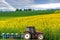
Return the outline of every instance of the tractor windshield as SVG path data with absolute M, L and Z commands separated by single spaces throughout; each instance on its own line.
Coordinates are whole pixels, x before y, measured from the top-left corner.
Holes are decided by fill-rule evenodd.
M 35 33 L 35 28 L 31 27 L 32 28 L 27 28 L 27 32 L 28 31 L 32 33 Z

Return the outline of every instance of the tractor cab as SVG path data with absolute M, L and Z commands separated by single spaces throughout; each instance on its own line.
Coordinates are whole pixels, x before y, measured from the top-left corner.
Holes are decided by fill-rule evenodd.
M 26 28 L 26 31 L 31 33 L 35 33 L 35 27 L 32 27 L 30 26 Z
M 37 32 L 35 29 L 35 27 L 31 26 L 27 27 L 26 26 L 26 30 L 24 34 L 24 39 L 33 39 L 37 38 L 41 40 L 45 39 L 44 38 L 43 34 L 40 33 L 42 32 Z

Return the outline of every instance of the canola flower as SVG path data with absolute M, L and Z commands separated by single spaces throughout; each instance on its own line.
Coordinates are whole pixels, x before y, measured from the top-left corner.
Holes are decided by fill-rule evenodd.
M 20 32 L 23 33 L 25 31 L 27 26 L 35 26 L 37 30 L 42 31 L 46 37 L 46 40 L 49 40 L 50 39 L 50 40 L 53 39 L 53 40 L 60 39 L 60 14 L 57 14 L 57 13 L 56 14 L 48 14 L 48 15 L 37 15 L 37 16 L 29 16 L 29 17 L 15 17 L 15 18 L 11 18 L 6 20 L 2 20 L 2 21 L 0 21 L 0 33 L 5 32 L 6 33 L 7 32 L 7 33 L 10 32 L 11 33 L 11 32 L 14 32 L 15 33 L 16 32 L 20 33 Z M 47 37 L 48 35 L 49 37 Z M 59 35 L 59 36 L 58 35 Z M 57 36 L 58 36 L 58 37 Z M 54 38 L 53 37 L 54 37 Z

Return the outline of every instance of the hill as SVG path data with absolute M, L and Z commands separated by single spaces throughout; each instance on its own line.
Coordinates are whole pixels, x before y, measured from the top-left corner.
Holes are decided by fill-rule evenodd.
M 60 38 L 60 10 L 52 10 L 54 11 L 48 10 L 50 11 L 45 10 L 43 11 L 23 11 L 19 12 L 21 11 L 13 12 L 0 12 L 0 34 L 4 32 L 5 33 L 23 33 L 25 31 L 27 26 L 35 26 L 37 30 L 42 31 L 43 32 L 46 39 L 47 40 L 59 40 Z M 43 16 L 43 14 L 44 14 L 44 15 Z
M 10 32 L 8 33 L 14 32 L 14 33 L 18 32 L 19 34 L 20 32 L 23 33 L 24 32 L 27 26 L 35 26 L 37 30 L 42 31 L 44 34 L 46 38 L 46 40 L 50 40 L 48 39 L 52 40 L 53 38 L 53 40 L 60 39 L 60 14 L 49 14 L 45 15 L 38 15 L 34 16 L 22 17 L 17 17 L 11 18 L 4 20 L 0 20 L 0 33 L 5 32 L 3 33 Z M 9 30 L 9 31 L 8 32 L 8 30 Z
M 54 10 L 40 10 L 34 11 L 36 10 L 30 11 L 26 10 L 28 11 L 21 11 L 9 12 L 0 12 L 0 17 L 21 17 L 30 16 L 39 15 L 50 14 L 54 13 L 56 11 Z

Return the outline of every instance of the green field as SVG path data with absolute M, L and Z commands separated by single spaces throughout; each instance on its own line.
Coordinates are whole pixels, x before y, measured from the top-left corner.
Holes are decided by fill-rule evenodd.
M 40 11 L 41 10 L 37 11 L 24 11 L 10 12 L 0 12 L 0 34 L 4 32 L 5 33 L 16 33 L 16 32 L 20 34 L 21 33 L 23 33 L 26 29 L 27 26 L 35 26 L 36 30 L 42 31 L 43 32 L 46 39 L 44 40 L 60 40 L 60 10 L 54 11 L 56 10 L 46 10 Z
M 21 17 L 28 16 L 39 15 L 47 14 L 51 14 L 54 13 L 55 10 L 40 10 L 36 11 L 21 11 L 9 12 L 0 12 L 0 17 Z

